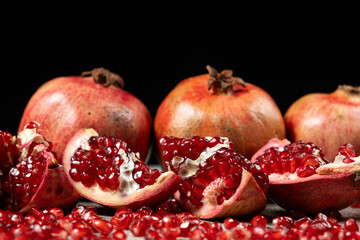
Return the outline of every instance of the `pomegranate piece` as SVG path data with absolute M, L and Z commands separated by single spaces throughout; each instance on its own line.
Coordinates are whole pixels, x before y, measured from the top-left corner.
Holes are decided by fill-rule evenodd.
M 269 175 L 269 189 L 268 196 L 275 202 L 285 209 L 311 215 L 322 211 L 333 210 L 339 210 L 349 206 L 358 200 L 360 186 L 356 177 L 356 173 L 360 171 L 360 159 L 355 158 L 355 153 L 353 148 L 350 144 L 346 144 L 341 147 L 335 161 L 331 163 L 325 159 L 324 154 L 320 148 L 314 144 L 301 141 L 287 144 L 287 141 L 279 141 L 274 139 L 256 154 L 257 158 L 252 161 L 259 164 L 263 170 Z
M 70 206 L 77 202 L 81 197 L 70 184 L 61 165 L 60 166 L 51 151 L 52 144 L 39 134 L 38 129 L 39 125 L 35 122 L 30 122 L 18 136 L 18 153 L 16 153 L 18 163 L 2 176 L 2 189 L 11 196 L 7 201 L 8 205 L 7 207 L 18 211 L 25 212 L 34 207 L 43 208 L 55 206 L 64 207 Z
M 139 157 L 139 155 L 131 151 L 126 142 L 114 137 L 106 136 L 98 136 L 98 133 L 93 129 L 82 129 L 77 132 L 66 146 L 63 161 L 64 167 L 70 181 L 82 196 L 96 202 L 110 207 L 117 208 L 126 206 L 135 209 L 145 205 L 150 206 L 157 205 L 165 201 L 174 194 L 178 187 L 180 182 L 180 177 L 172 172 L 161 173 L 158 169 L 150 169 Z
M 161 152 L 162 156 L 166 159 L 166 167 L 178 173 L 182 179 L 179 189 L 174 196 L 181 208 L 203 218 L 211 218 L 229 216 L 245 215 L 262 210 L 266 204 L 265 194 L 268 188 L 268 178 L 258 165 L 252 163 L 247 159 L 230 148 L 231 144 L 227 138 L 214 137 L 212 138 L 202 138 L 197 136 L 190 139 L 185 139 L 173 137 L 165 137 L 160 140 Z

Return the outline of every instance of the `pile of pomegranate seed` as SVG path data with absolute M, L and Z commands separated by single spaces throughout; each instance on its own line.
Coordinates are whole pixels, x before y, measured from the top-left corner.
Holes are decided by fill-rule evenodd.
M 71 164 L 70 175 L 73 180 L 79 182 L 88 187 L 90 187 L 97 183 L 101 189 L 117 190 L 120 185 L 119 177 L 121 173 L 121 169 L 126 172 L 132 167 L 132 177 L 137 184 L 138 182 L 140 189 L 148 185 L 152 185 L 161 173 L 156 169 L 149 170 L 151 169 L 145 164 L 128 148 L 127 143 L 117 138 L 101 136 L 99 137 L 91 137 L 88 142 L 89 146 L 89 149 L 78 149 L 75 153 L 71 160 Z
M 233 150 L 228 148 L 222 148 L 200 164 L 200 168 L 196 173 L 196 174 L 190 177 L 182 179 L 179 190 L 181 198 L 184 202 L 188 200 L 194 205 L 198 207 L 202 205 L 201 199 L 203 198 L 203 193 L 212 182 L 221 179 L 223 188 L 221 192 L 217 194 L 217 202 L 219 205 L 230 198 L 233 195 L 240 184 L 242 173 L 242 168 L 250 172 L 264 192 L 267 193 L 269 181 L 267 174 L 262 171 L 259 165 L 251 163 L 249 160 L 242 155 L 237 153 Z
M 264 154 L 260 155 L 256 160 L 256 163 L 260 165 L 263 170 L 268 174 L 277 173 L 281 174 L 286 173 L 296 173 L 300 177 L 307 177 L 312 175 L 316 173 L 316 169 L 322 165 L 329 163 L 324 157 L 323 153 L 319 147 L 312 143 L 306 143 L 303 141 L 298 141 L 288 145 L 283 148 L 273 147 L 266 150 Z
M 125 208 L 118 209 L 108 222 L 97 214 L 97 209 L 93 207 L 76 206 L 67 216 L 60 208 L 54 208 L 43 210 L 33 208 L 24 216 L 18 212 L 0 210 L 0 239 L 8 240 L 14 239 L 125 239 L 130 236 L 143 237 L 148 240 L 167 239 L 196 239 L 219 240 L 244 239 L 360 239 L 359 227 L 353 217 L 346 220 L 341 226 L 337 219 L 329 217 L 322 213 L 317 214 L 315 218 L 304 217 L 297 220 L 287 216 L 274 217 L 268 224 L 268 219 L 261 215 L 254 216 L 249 222 L 239 221 L 233 218 L 226 218 L 223 223 L 202 220 L 190 213 L 180 212 L 174 201 L 170 200 L 155 209 L 143 207 L 135 211 Z

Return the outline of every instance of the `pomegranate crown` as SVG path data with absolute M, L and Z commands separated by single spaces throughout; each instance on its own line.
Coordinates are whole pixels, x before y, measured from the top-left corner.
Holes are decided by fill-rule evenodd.
M 124 88 L 125 83 L 123 79 L 120 75 L 110 72 L 109 70 L 102 67 L 101 67 L 88 71 L 82 72 L 81 76 L 83 77 L 87 76 L 91 76 L 93 79 L 95 83 L 97 83 L 101 84 L 106 87 L 111 86 L 109 85 L 114 85 L 121 88 Z
M 206 68 L 208 70 L 210 77 L 209 75 L 208 85 L 208 89 L 209 91 L 212 87 L 215 93 L 220 91 L 222 93 L 227 93 L 231 92 L 233 87 L 235 84 L 239 84 L 243 86 L 244 87 L 246 87 L 244 80 L 242 78 L 236 77 L 233 76 L 233 71 L 228 69 L 226 69 L 219 73 L 216 69 L 211 67 L 212 66 L 207 65 Z

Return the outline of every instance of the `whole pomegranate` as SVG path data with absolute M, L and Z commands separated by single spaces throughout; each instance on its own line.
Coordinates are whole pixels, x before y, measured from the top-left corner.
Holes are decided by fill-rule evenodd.
M 65 146 L 72 136 L 81 128 L 94 128 L 99 134 L 119 137 L 128 143 L 135 152 L 139 152 L 142 158 L 145 159 L 148 153 L 150 136 L 152 123 L 152 118 L 146 106 L 136 97 L 130 93 L 122 89 L 124 83 L 121 77 L 103 68 L 98 68 L 88 72 L 83 73 L 82 76 L 73 76 L 59 77 L 51 80 L 41 86 L 34 94 L 28 103 L 24 112 L 20 123 L 19 130 L 23 129 L 26 123 L 32 121 L 37 121 L 41 126 L 41 133 L 53 142 L 53 149 L 59 160 L 61 160 Z
M 337 149 L 345 143 L 351 143 L 355 148 L 356 153 L 360 151 L 360 125 L 358 124 L 360 120 L 360 87 L 354 87 L 346 85 L 340 85 L 335 91 L 329 94 L 325 93 L 313 93 L 305 95 L 293 103 L 286 112 L 284 116 L 288 137 L 292 141 L 298 141 L 300 140 L 313 142 L 323 150 L 326 158 L 331 162 L 333 162 L 337 153 Z
M 246 83 L 241 79 L 237 77 L 232 77 L 232 70 L 225 70 L 219 73 L 213 68 L 207 65 L 208 74 L 201 75 L 189 78 L 182 81 L 169 93 L 158 108 L 154 121 L 154 129 L 156 140 L 158 144 L 160 139 L 165 136 L 171 136 L 183 138 L 190 138 L 197 135 L 202 137 L 209 136 L 220 136 L 227 137 L 234 145 L 235 150 L 250 159 L 255 152 L 272 138 L 276 137 L 281 138 L 285 138 L 285 127 L 281 113 L 276 104 L 269 94 L 260 88 L 250 83 Z

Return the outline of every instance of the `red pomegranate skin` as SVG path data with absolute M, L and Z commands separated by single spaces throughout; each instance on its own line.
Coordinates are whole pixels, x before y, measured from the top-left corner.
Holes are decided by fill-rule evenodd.
M 343 144 L 350 143 L 354 146 L 356 152 L 360 152 L 360 94 L 349 92 L 339 88 L 331 93 L 314 93 L 308 94 L 300 98 L 292 104 L 286 112 L 284 116 L 288 137 L 293 142 L 300 140 L 307 142 L 312 142 L 321 147 L 328 161 L 333 162 L 338 152 L 338 150 Z
M 132 94 L 118 87 L 112 85 L 108 87 L 95 83 L 91 77 L 70 76 L 54 78 L 45 83 L 36 91 L 27 104 L 20 123 L 19 130 L 23 129 L 25 124 L 31 121 L 37 121 L 41 126 L 41 134 L 53 143 L 53 149 L 57 155 L 57 159 L 61 161 L 64 149 L 67 143 L 74 134 L 81 128 L 93 128 L 101 135 L 114 136 L 126 141 L 134 152 L 139 152 L 142 158 L 145 159 L 147 155 L 152 124 L 152 118 L 146 106 L 136 97 Z
M 246 88 L 239 84 L 234 85 L 232 93 L 221 93 L 215 94 L 207 89 L 207 82 L 209 78 L 209 74 L 203 74 L 183 80 L 167 95 L 158 108 L 154 121 L 154 129 L 156 140 L 158 144 L 161 137 L 168 136 L 172 136 L 184 138 L 190 138 L 197 135 L 202 137 L 209 136 L 217 136 L 228 137 L 233 144 L 235 150 L 250 159 L 254 153 L 264 145 L 272 138 L 276 137 L 282 140 L 285 136 L 285 127 L 281 113 L 272 97 L 262 89 L 250 83 L 246 83 Z

